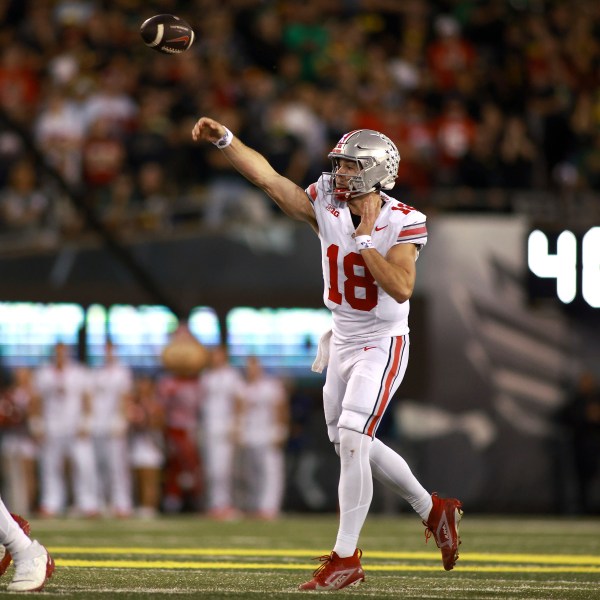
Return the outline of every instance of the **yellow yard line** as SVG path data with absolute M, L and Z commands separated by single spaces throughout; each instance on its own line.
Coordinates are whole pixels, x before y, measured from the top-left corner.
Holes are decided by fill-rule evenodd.
M 48 549 L 55 554 L 118 555 L 190 556 L 222 557 L 226 556 L 239 557 L 269 557 L 292 558 L 305 557 L 312 558 L 318 555 L 318 551 L 303 549 L 214 548 L 163 548 L 129 547 L 93 547 L 55 546 Z M 551 565 L 600 565 L 600 555 L 552 554 L 481 553 L 461 552 L 460 557 L 461 563 L 468 562 L 517 563 L 535 563 Z M 364 560 L 375 559 L 402 560 L 440 560 L 437 551 L 425 552 L 411 552 L 367 551 Z
M 214 569 L 247 570 L 310 570 L 315 565 L 305 564 L 261 563 L 217 562 L 160 561 L 108 560 L 59 559 L 55 560 L 57 567 L 144 569 Z M 487 565 L 483 566 L 458 566 L 456 572 L 533 573 L 600 573 L 600 567 L 586 566 L 514 566 L 502 565 L 494 566 Z M 440 571 L 440 566 L 416 565 L 380 565 L 374 564 L 367 567 L 368 571 L 406 572 L 423 571 Z

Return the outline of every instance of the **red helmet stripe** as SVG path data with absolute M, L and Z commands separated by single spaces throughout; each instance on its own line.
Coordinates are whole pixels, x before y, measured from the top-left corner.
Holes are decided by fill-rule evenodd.
M 347 139 L 360 130 L 354 130 L 347 133 L 342 137 L 338 143 L 338 145 L 347 141 Z
M 332 151 L 332 153 L 340 153 L 342 148 L 342 147 L 352 135 L 356 133 L 361 130 L 354 130 L 345 134 L 338 142 Z

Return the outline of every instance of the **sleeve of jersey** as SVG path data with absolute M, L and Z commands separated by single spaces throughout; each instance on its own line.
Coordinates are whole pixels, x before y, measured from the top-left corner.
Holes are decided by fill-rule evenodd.
M 317 183 L 311 183 L 305 190 L 307 196 L 313 205 L 313 207 L 317 199 L 318 193 L 317 189 L 318 191 Z
M 404 223 L 399 233 L 396 243 L 411 243 L 423 247 L 427 242 L 427 236 L 426 217 L 421 213 L 417 213 L 410 223 Z

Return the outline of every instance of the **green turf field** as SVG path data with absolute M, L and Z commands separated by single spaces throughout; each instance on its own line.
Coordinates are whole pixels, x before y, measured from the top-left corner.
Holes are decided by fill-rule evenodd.
M 195 516 L 161 518 L 154 521 L 126 520 L 32 520 L 32 534 L 48 547 L 56 560 L 56 572 L 41 594 L 20 596 L 88 599 L 179 598 L 244 598 L 278 600 L 307 595 L 296 590 L 297 584 L 308 579 L 317 564 L 311 559 L 330 550 L 335 537 L 337 517 L 333 515 L 293 516 L 269 523 L 247 520 L 234 523 L 217 523 Z M 393 518 L 370 516 L 360 538 L 367 581 L 357 588 L 332 593 L 355 599 L 515 599 L 600 599 L 600 519 L 464 517 L 461 527 L 461 556 L 454 571 L 444 572 L 434 540 L 425 545 L 422 525 L 417 517 L 405 514 Z M 12 566 L 0 583 L 0 597 L 12 575 Z

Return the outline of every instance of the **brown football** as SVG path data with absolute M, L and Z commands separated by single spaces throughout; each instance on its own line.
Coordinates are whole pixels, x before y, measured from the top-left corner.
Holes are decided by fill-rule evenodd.
M 143 22 L 140 28 L 140 34 L 145 44 L 149 47 L 157 51 L 167 54 L 178 54 L 188 50 L 194 41 L 195 35 L 193 30 L 187 22 L 179 17 L 169 14 L 160 14 L 149 18 Z

